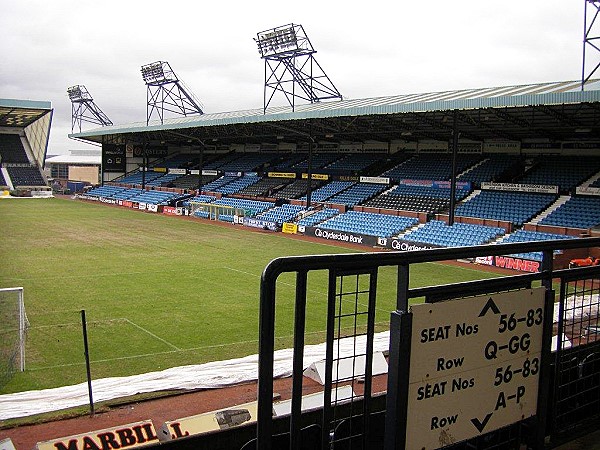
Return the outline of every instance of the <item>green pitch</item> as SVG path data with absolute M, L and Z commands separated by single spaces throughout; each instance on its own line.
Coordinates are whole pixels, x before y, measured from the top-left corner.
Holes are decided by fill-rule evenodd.
M 98 204 L 60 199 L 0 199 L 0 287 L 23 286 L 26 310 L 30 324 L 26 349 L 26 371 L 15 375 L 0 393 L 47 388 L 84 382 L 86 378 L 80 310 L 86 310 L 92 378 L 132 375 L 172 367 L 240 357 L 257 353 L 260 274 L 273 258 L 284 256 L 351 252 L 344 248 L 292 239 L 280 233 L 266 233 L 222 226 L 203 221 L 171 217 Z M 326 274 L 310 274 L 308 283 L 307 344 L 322 342 L 325 326 Z M 432 285 L 493 276 L 475 269 L 436 264 L 423 264 L 410 271 L 413 285 Z M 291 347 L 292 341 L 294 278 L 286 273 L 277 282 L 277 348 Z M 395 304 L 396 272 L 392 267 L 381 270 L 378 279 L 377 330 L 385 329 Z

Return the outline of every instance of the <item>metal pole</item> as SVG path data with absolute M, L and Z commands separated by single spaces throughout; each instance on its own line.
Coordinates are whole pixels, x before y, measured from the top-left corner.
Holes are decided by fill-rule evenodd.
M 584 0 L 584 27 L 583 46 L 582 65 L 581 88 L 583 92 L 585 85 L 585 68 L 586 50 L 587 36 L 588 32 L 587 27 L 587 11 L 588 1 Z
M 95 412 L 94 409 L 94 405 L 92 387 L 91 372 L 90 368 L 89 351 L 87 335 L 87 328 L 86 321 L 85 310 L 81 310 L 82 327 L 83 333 L 84 348 L 84 352 L 86 363 L 87 381 L 88 387 L 88 391 L 90 407 L 90 415 L 93 416 Z
M 204 143 L 201 141 L 199 141 L 200 145 L 199 167 L 199 171 L 198 192 L 198 196 L 201 195 L 202 191 L 202 177 L 203 165 L 203 161 Z
M 20 356 L 20 371 L 23 372 L 25 371 L 25 338 L 26 326 L 24 304 L 24 290 L 23 286 L 18 288 L 19 294 L 19 322 Z
M 306 209 L 309 209 L 311 207 L 312 199 L 312 163 L 313 143 L 311 139 L 309 142 L 309 148 L 307 174 L 307 180 L 308 184 L 307 189 L 307 200 Z
M 450 194 L 449 217 L 449 221 L 448 225 L 452 226 L 454 224 L 455 206 L 456 202 L 455 198 L 456 194 L 456 176 L 457 164 L 458 142 L 459 135 L 458 128 L 458 114 L 457 110 L 453 110 L 453 121 L 452 144 L 452 162 L 451 185 Z

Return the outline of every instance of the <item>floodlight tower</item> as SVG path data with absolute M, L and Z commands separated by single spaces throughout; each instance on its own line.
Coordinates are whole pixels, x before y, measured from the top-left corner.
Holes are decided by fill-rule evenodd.
M 581 89 L 584 90 L 586 82 L 593 76 L 600 67 L 600 47 L 597 40 L 600 39 L 599 28 L 600 24 L 596 23 L 598 17 L 600 12 L 600 0 L 584 0 L 584 28 L 583 51 L 582 78 Z M 593 58 L 593 62 L 588 61 L 590 55 L 585 51 L 589 49 Z
M 265 62 L 264 107 L 265 112 L 276 91 L 281 91 L 294 111 L 296 98 L 315 103 L 324 100 L 336 99 L 341 100 L 342 96 L 314 57 L 316 52 L 302 26 L 295 24 L 290 24 L 259 32 L 254 40 L 257 44 L 259 53 Z
M 169 112 L 186 116 L 196 114 L 203 114 L 203 108 L 200 102 L 176 75 L 167 61 L 158 61 L 141 67 L 142 78 L 147 86 L 147 125 L 155 111 L 158 114 L 161 124 L 164 122 L 164 113 Z
M 77 125 L 79 132 L 81 132 L 81 126 L 82 122 L 87 122 L 102 125 L 102 126 L 113 125 L 112 121 L 108 118 L 104 112 L 95 104 L 93 99 L 84 85 L 75 85 L 68 88 L 67 92 L 72 104 L 72 125 L 71 132 L 73 133 Z

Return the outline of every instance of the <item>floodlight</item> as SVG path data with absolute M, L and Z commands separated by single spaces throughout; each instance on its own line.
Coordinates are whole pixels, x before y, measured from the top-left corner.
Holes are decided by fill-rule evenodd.
M 147 87 L 147 125 L 154 112 L 158 114 L 161 124 L 164 122 L 164 111 L 183 115 L 194 114 L 203 114 L 202 108 L 201 104 L 176 75 L 168 62 L 164 61 L 157 61 L 152 63 L 141 66 L 141 71 L 142 77 Z
M 69 98 L 72 102 L 85 101 L 93 101 L 93 99 L 89 93 L 84 85 L 75 85 L 68 88 L 67 91 Z
M 302 25 L 294 23 L 262 31 L 256 34 L 255 40 L 260 55 L 265 62 L 265 82 L 263 111 L 265 112 L 276 91 L 281 92 L 294 111 L 296 98 L 308 101 L 312 103 L 330 99 L 342 99 L 341 95 L 314 57 L 315 51 Z
M 171 68 L 168 62 L 159 61 L 152 63 L 148 64 L 141 67 L 141 71 L 143 79 L 146 84 L 159 83 L 163 83 L 168 82 L 177 81 Z
M 72 132 L 78 127 L 80 132 L 82 122 L 87 122 L 97 124 L 104 126 L 113 124 L 106 115 L 94 102 L 92 97 L 84 85 L 75 85 L 67 88 L 67 93 L 72 104 Z
M 81 91 L 80 86 L 76 85 L 76 86 L 69 87 L 67 90 L 68 95 L 70 100 L 74 101 L 75 100 L 81 99 Z
M 262 57 L 279 54 L 285 52 L 298 49 L 297 37 L 294 24 L 291 24 L 257 33 L 257 38 L 255 38 L 258 48 L 258 50 Z

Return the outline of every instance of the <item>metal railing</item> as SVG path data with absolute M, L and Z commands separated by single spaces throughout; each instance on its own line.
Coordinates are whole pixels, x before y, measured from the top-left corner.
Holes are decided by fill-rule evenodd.
M 433 304 L 443 301 L 485 294 L 493 294 L 540 286 L 544 291 L 544 298 L 538 397 L 533 416 L 458 443 L 449 440 L 449 448 L 516 448 L 523 444 L 535 449 L 558 441 L 562 435 L 576 430 L 586 419 L 599 417 L 600 340 L 595 340 L 598 333 L 598 299 L 600 267 L 554 270 L 553 263 L 554 250 L 600 247 L 600 238 L 577 239 L 398 252 L 307 256 L 278 258 L 272 261 L 263 271 L 260 290 L 258 413 L 256 440 L 248 445 L 265 450 L 281 447 L 273 443 L 273 435 L 281 432 L 281 427 L 273 424 L 273 392 L 277 283 L 283 274 L 295 275 L 291 412 L 286 427 L 285 448 L 295 449 L 306 448 L 306 414 L 302 408 L 305 337 L 307 333 L 307 297 L 309 275 L 318 272 L 327 273 L 326 336 L 322 413 L 315 416 L 320 434 L 319 446 L 315 447 L 314 434 L 309 448 L 349 448 L 356 449 L 379 448 L 404 448 L 406 440 L 407 389 L 409 373 L 406 364 L 410 357 L 410 304 L 417 299 Z M 423 263 L 468 259 L 484 256 L 507 255 L 531 251 L 542 252 L 544 256 L 539 273 L 509 274 L 495 278 L 411 288 L 411 267 Z M 378 277 L 383 267 L 396 267 L 395 309 L 391 310 L 387 395 L 384 408 L 379 393 L 373 391 L 372 372 L 374 353 L 375 317 L 382 294 Z M 341 341 L 351 339 L 354 346 L 351 356 L 340 354 Z M 340 385 L 351 385 L 352 397 L 338 399 L 336 393 Z M 585 322 L 569 320 L 577 308 L 587 310 Z M 353 369 L 346 377 L 339 376 L 346 359 Z M 556 294 L 559 306 L 558 319 L 554 321 L 552 311 Z M 589 300 L 578 303 L 570 300 L 582 295 Z M 556 349 L 551 351 L 552 334 L 556 335 Z M 385 415 L 385 435 L 380 436 Z

